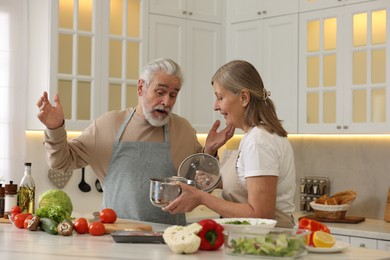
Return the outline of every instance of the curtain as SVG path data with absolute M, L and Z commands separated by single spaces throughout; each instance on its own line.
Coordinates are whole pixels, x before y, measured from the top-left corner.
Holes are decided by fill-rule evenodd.
M 28 0 L 0 0 L 0 180 L 3 186 L 11 181 L 18 184 L 23 173 L 23 166 L 26 156 L 26 144 L 25 135 L 26 123 L 27 61 L 28 57 L 27 52 L 27 13 L 27 4 Z

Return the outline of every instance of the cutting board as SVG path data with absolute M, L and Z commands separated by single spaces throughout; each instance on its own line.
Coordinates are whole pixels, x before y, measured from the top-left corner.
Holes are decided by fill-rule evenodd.
M 386 222 L 390 222 L 390 188 L 389 188 L 387 196 L 387 201 L 385 210 L 384 219 Z
M 148 231 L 152 231 L 152 226 L 142 223 L 126 219 L 117 219 L 115 222 L 115 223 L 110 224 L 104 223 L 106 232 L 104 233 L 108 234 L 120 230 L 137 230 Z
M 11 223 L 10 219 L 0 218 L 0 223 Z
M 355 224 L 365 221 L 365 217 L 351 216 L 345 216 L 345 218 L 341 219 L 333 219 L 323 218 L 319 218 L 313 215 L 307 215 L 299 218 L 299 219 L 304 218 L 312 219 L 320 222 L 337 223 L 346 223 Z

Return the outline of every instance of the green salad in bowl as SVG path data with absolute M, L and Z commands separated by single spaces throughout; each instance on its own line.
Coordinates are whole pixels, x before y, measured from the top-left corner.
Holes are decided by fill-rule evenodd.
M 272 219 L 256 218 L 221 218 L 219 219 L 214 219 L 215 221 L 223 226 L 225 230 L 229 231 L 233 231 L 235 230 L 243 232 L 260 234 L 258 233 L 265 233 L 269 232 L 270 229 L 274 228 L 277 223 L 277 221 Z
M 232 255 L 241 255 L 269 257 L 277 257 L 294 259 L 303 255 L 306 254 L 305 244 L 306 246 L 307 236 L 311 233 L 306 230 L 285 229 L 279 228 L 273 228 L 268 233 L 258 234 L 235 231 L 225 231 L 225 252 Z

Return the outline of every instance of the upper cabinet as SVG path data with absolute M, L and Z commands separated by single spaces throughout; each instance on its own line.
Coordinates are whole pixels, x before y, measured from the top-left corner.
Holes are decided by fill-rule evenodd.
M 390 116 L 388 109 L 390 102 L 390 81 L 389 76 L 390 53 L 388 48 L 390 36 L 388 15 L 390 10 L 390 2 L 385 0 L 371 2 L 340 7 L 305 13 L 300 15 L 300 41 L 299 62 L 300 66 L 299 81 L 299 133 L 385 133 L 390 131 Z
M 297 133 L 298 123 L 297 101 L 298 85 L 298 15 L 297 13 L 298 5 L 297 1 L 283 1 L 284 5 L 278 1 L 248 1 L 244 6 L 241 1 L 232 0 L 228 2 L 228 13 L 236 15 L 236 19 L 232 19 L 227 25 L 227 60 L 242 59 L 247 61 L 253 64 L 259 72 L 263 80 L 265 88 L 271 92 L 271 98 L 275 104 L 278 117 L 283 121 L 284 128 L 290 133 Z M 239 21 L 242 19 L 248 18 L 250 13 L 254 13 L 257 10 L 266 10 L 267 15 L 263 15 L 253 16 L 254 20 L 246 21 Z M 277 8 L 265 9 L 266 6 L 272 7 L 275 2 L 279 2 L 279 6 L 286 7 L 280 9 L 277 16 L 271 16 Z M 242 14 L 242 18 L 238 19 L 238 14 Z M 283 13 L 292 13 L 287 15 Z M 244 13 L 248 13 L 247 17 Z
M 301 12 L 317 10 L 328 8 L 337 7 L 341 6 L 346 5 L 364 2 L 375 1 L 373 0 L 299 0 L 299 11 Z
M 150 3 L 149 26 L 149 60 L 160 58 L 169 58 L 174 60 L 181 66 L 184 76 L 184 81 L 174 108 L 174 112 L 188 119 L 194 128 L 199 132 L 207 133 L 216 119 L 220 119 L 219 113 L 213 111 L 213 104 L 215 99 L 211 83 L 211 79 L 216 70 L 221 66 L 223 61 L 222 56 L 223 51 L 222 30 L 222 25 L 214 22 L 220 15 L 217 11 L 223 10 L 222 1 L 171 1 L 165 7 L 166 1 L 152 1 Z M 204 14 L 208 10 L 216 10 L 209 13 L 215 13 L 215 19 L 210 17 L 205 21 L 192 20 L 193 17 L 189 15 L 177 17 L 171 13 L 175 13 L 179 14 L 183 4 L 187 4 L 188 12 L 191 10 L 204 10 Z M 203 2 L 202 8 L 196 6 Z M 177 8 L 176 12 L 172 11 L 175 5 Z M 188 9 L 192 6 L 198 7 L 194 9 Z M 162 12 L 158 14 L 160 7 Z M 172 10 L 167 13 L 166 9 Z
M 296 14 L 298 11 L 298 2 L 295 0 L 261 0 L 263 1 L 255 0 L 244 0 L 246 1 L 238 0 L 228 0 L 228 22 L 233 23 L 254 20 L 271 17 L 289 14 Z
M 107 111 L 115 109 L 123 109 L 137 104 L 137 83 L 140 65 L 143 58 L 142 48 L 141 15 L 143 7 L 141 0 L 108 0 L 100 1 L 86 0 L 82 1 L 72 0 L 31 0 L 29 7 L 29 20 L 31 24 L 29 38 L 30 66 L 29 95 L 35 96 L 37 101 L 44 90 L 48 91 L 51 101 L 58 92 L 64 112 L 67 130 L 82 130 L 87 126 L 98 116 Z M 35 114 L 29 115 L 28 124 L 28 129 L 43 129 Z M 29 101 L 29 111 L 36 111 L 34 102 Z
M 221 23 L 224 16 L 224 10 L 222 4 L 222 0 L 168 0 L 170 1 L 162 0 L 150 0 L 150 13 L 171 16 L 181 18 L 186 18 L 192 20 L 212 22 L 217 23 Z

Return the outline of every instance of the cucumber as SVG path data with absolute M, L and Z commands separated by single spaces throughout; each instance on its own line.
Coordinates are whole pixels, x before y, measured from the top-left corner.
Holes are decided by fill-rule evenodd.
M 44 231 L 50 234 L 55 235 L 58 233 L 58 229 L 57 228 L 58 224 L 55 220 L 48 218 L 41 218 L 40 221 L 41 221 L 40 226 Z

